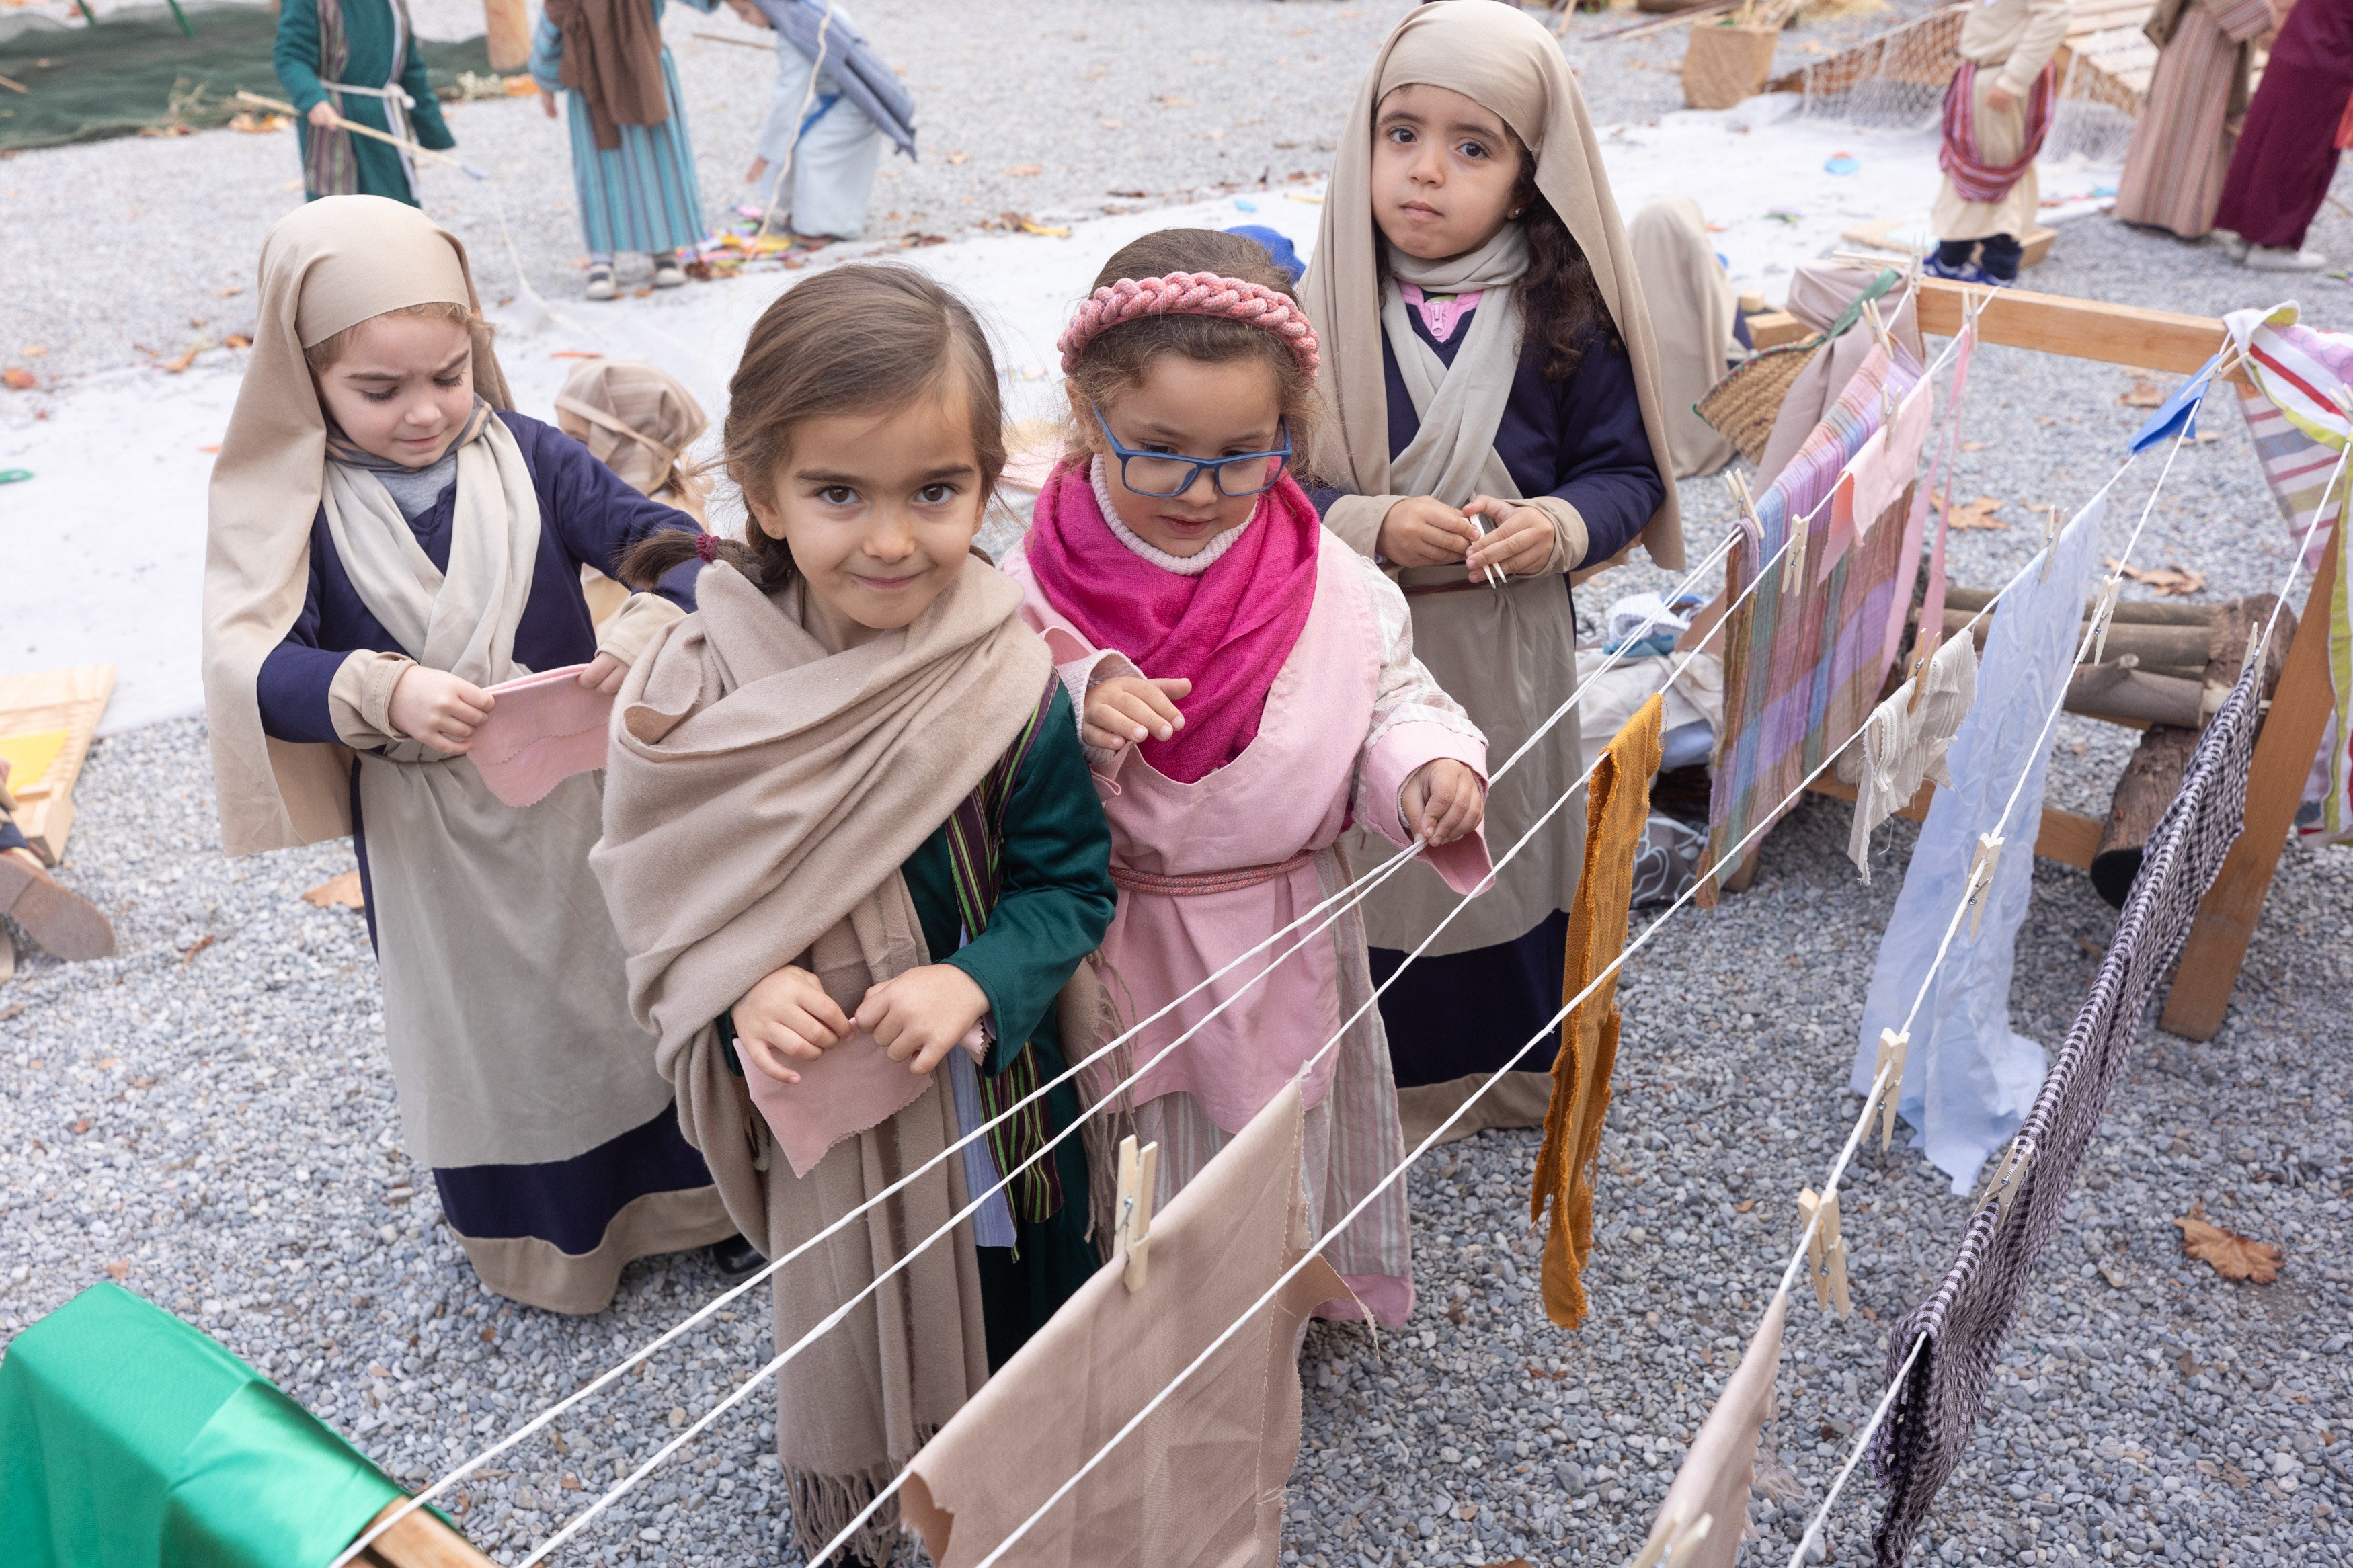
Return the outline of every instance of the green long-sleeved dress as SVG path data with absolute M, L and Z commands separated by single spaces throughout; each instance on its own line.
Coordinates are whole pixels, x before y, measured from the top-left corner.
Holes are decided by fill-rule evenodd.
M 423 147 L 440 151 L 456 145 L 428 82 L 427 68 L 401 0 L 282 0 L 273 54 L 275 69 L 293 105 L 303 116 L 330 97 L 326 80 L 375 89 L 396 85 L 415 101 L 402 118 L 388 113 L 385 100 L 370 94 L 348 92 L 332 95 L 339 113 L 346 120 L 395 134 L 405 133 Z M 299 127 L 307 197 L 354 193 L 381 195 L 419 205 L 404 153 L 389 144 L 343 131 L 321 132 L 306 121 Z M 347 53 L 339 68 L 322 57 L 322 47 L 339 34 Z

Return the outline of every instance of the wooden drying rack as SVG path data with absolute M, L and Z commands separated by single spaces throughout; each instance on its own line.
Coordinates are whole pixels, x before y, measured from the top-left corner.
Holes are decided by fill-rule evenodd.
M 2221 1023 L 2294 817 L 2334 699 L 2327 661 L 2331 599 L 2342 526 L 2332 529 L 2253 752 L 2242 830 L 2200 905 L 2159 1022 L 2163 1029 L 2193 1039 L 2211 1040 Z M 1994 293 L 1977 316 L 1978 341 L 2180 375 L 2199 371 L 2227 341 L 2221 322 L 2213 319 L 2005 288 Z M 2104 825 L 2097 817 L 2045 807 L 2035 852 L 2079 868 L 2088 868 Z M 1968 297 L 1985 292 L 1945 280 L 1922 279 L 1916 297 L 1916 320 L 1923 333 L 1951 338 L 1960 332 Z M 1810 330 L 1781 312 L 1749 318 L 1758 349 L 1803 340 Z M 1809 787 L 1820 793 L 1852 800 L 1854 790 L 1826 774 Z M 1916 820 L 1925 817 L 1932 784 L 1903 810 Z

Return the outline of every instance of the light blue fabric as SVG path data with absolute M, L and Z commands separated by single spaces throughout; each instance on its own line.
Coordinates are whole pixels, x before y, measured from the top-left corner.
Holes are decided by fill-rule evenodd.
M 674 62 L 666 45 L 660 56 L 669 113 L 663 123 L 651 126 L 618 125 L 619 146 L 609 150 L 597 149 L 586 104 L 575 94 L 568 95 L 567 118 L 576 195 L 586 247 L 593 255 L 669 252 L 696 245 L 706 233 L 695 162 Z M 563 91 L 559 79 L 563 50 L 562 32 L 542 14 L 535 26 L 528 68 L 538 86 L 550 92 Z M 683 0 L 692 8 L 708 13 L 719 0 Z M 666 0 L 649 0 L 659 24 Z
M 1947 755 L 1955 788 L 1937 788 L 1879 951 L 1862 1020 L 1852 1085 L 1866 1094 L 1875 1076 L 1880 1032 L 1904 1024 L 1967 884 L 1980 834 L 1993 832 L 2022 773 L 2026 781 L 2001 830 L 2005 842 L 1975 939 L 1966 916 L 1913 1024 L 1898 1109 L 1932 1163 L 1952 1177 L 1954 1193 L 1968 1193 L 1987 1155 L 2011 1137 L 2032 1103 L 2047 1066 L 2044 1049 L 2009 1026 L 2014 943 L 2026 912 L 2050 748 L 2043 731 L 2075 663 L 2085 592 L 2098 558 L 2105 495 L 2090 503 L 2061 532 L 2047 577 L 2033 564 L 1998 603 L 1978 674 L 1978 697 Z
M 2179 435 L 2194 437 L 2196 434 L 2196 416 L 2207 385 L 2223 360 L 2223 354 L 2219 353 L 2178 389 L 2155 411 L 2129 443 L 2129 450 L 2137 454 L 2163 439 Z

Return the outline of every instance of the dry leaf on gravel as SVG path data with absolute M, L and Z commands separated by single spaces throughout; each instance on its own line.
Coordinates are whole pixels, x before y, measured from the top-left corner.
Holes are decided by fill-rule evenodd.
M 303 892 L 301 896 L 304 900 L 321 909 L 338 907 L 357 910 L 365 909 L 358 871 L 353 870 L 343 873 L 325 883 Z
M 2208 1263 L 2223 1278 L 2269 1285 L 2275 1279 L 2284 1259 L 2277 1247 L 2241 1236 L 2204 1219 L 2202 1199 L 2189 1215 L 2173 1221 L 2182 1231 L 2182 1254 Z
M 1041 173 L 1041 164 L 1032 163 L 1012 167 L 1005 171 L 1008 176 L 1018 178 L 1032 177 Z
M 2147 377 L 2136 374 L 2131 388 L 2118 397 L 2118 403 L 2124 406 L 2153 409 L 2162 405 L 2168 395 L 2168 390 Z
M 2001 500 L 1988 496 L 1980 496 L 1976 500 L 1954 506 L 1950 511 L 1949 527 L 1961 530 L 2006 530 L 2010 524 L 1994 516 L 2005 504 Z
M 37 384 L 37 378 L 30 372 L 13 366 L 0 372 L 0 382 L 12 390 L 23 391 L 34 388 Z
M 2201 573 L 2174 563 L 2162 567 L 2146 568 L 2128 565 L 2115 558 L 2109 558 L 2107 563 L 2110 568 L 2163 595 L 2187 595 L 2202 591 L 2205 578 Z

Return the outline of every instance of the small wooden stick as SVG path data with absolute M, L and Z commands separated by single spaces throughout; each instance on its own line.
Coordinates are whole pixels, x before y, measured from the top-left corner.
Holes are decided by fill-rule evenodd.
M 337 113 L 336 128 L 400 148 L 415 155 L 455 168 L 478 181 L 489 178 L 483 172 L 455 157 L 353 121 Z M 241 89 L 235 95 L 238 100 L 290 116 L 299 121 L 304 118 L 292 104 Z
M 29 94 L 29 89 L 14 79 L 5 76 L 0 76 L 0 86 L 21 94 Z

